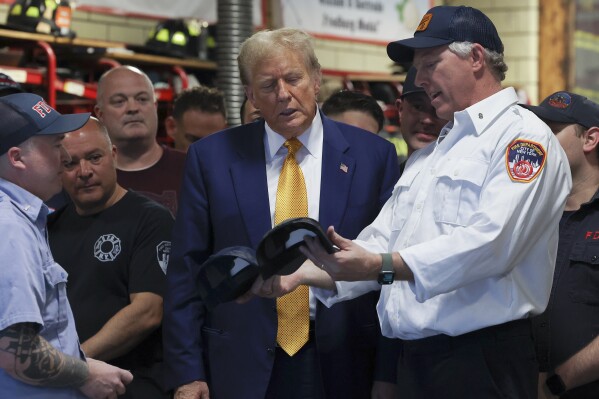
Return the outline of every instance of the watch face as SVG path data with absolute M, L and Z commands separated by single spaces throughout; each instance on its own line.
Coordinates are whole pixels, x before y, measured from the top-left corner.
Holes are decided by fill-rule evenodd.
M 388 285 L 393 283 L 394 281 L 394 272 L 380 272 L 378 278 L 378 283 L 382 285 Z

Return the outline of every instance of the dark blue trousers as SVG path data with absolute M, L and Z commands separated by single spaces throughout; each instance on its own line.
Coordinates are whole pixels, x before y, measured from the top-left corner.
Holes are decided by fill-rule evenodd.
M 324 399 L 324 391 L 316 347 L 312 329 L 308 343 L 293 356 L 289 356 L 282 348 L 276 347 L 275 360 L 273 370 L 265 399 Z
M 525 319 L 483 329 L 455 337 L 440 335 L 422 339 L 402 341 L 402 348 L 398 362 L 398 389 L 402 398 L 425 399 L 495 399 L 537 399 L 537 389 L 538 367 L 532 338 L 530 321 Z

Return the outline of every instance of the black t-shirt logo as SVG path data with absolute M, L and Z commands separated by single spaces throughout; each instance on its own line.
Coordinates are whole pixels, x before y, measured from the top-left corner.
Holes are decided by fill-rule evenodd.
M 105 234 L 100 237 L 94 244 L 94 256 L 102 262 L 114 261 L 121 251 L 121 240 L 113 234 Z

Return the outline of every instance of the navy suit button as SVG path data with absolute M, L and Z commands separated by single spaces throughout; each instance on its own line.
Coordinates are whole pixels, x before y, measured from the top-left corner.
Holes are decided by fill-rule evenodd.
M 272 356 L 274 356 L 275 352 L 276 351 L 272 348 L 267 348 L 267 353 Z

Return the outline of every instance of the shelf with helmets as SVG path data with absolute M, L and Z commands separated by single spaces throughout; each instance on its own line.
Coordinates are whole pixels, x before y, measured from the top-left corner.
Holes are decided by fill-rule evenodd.
M 208 79 L 213 79 L 217 67 L 216 63 L 207 59 L 207 25 L 187 25 L 178 20 L 169 20 L 158 23 L 144 47 L 125 43 L 76 37 L 76 33 L 70 30 L 70 5 L 68 0 L 47 1 L 43 0 L 15 0 L 12 4 L 5 24 L 0 26 L 0 70 L 44 97 L 54 107 L 64 102 L 79 103 L 83 100 L 95 100 L 97 91 L 97 79 L 106 70 L 122 64 L 134 65 L 144 70 L 159 71 L 161 76 L 167 76 L 168 84 L 156 88 L 158 101 L 171 102 L 175 96 L 174 81 L 183 89 L 189 87 L 189 70 Z

